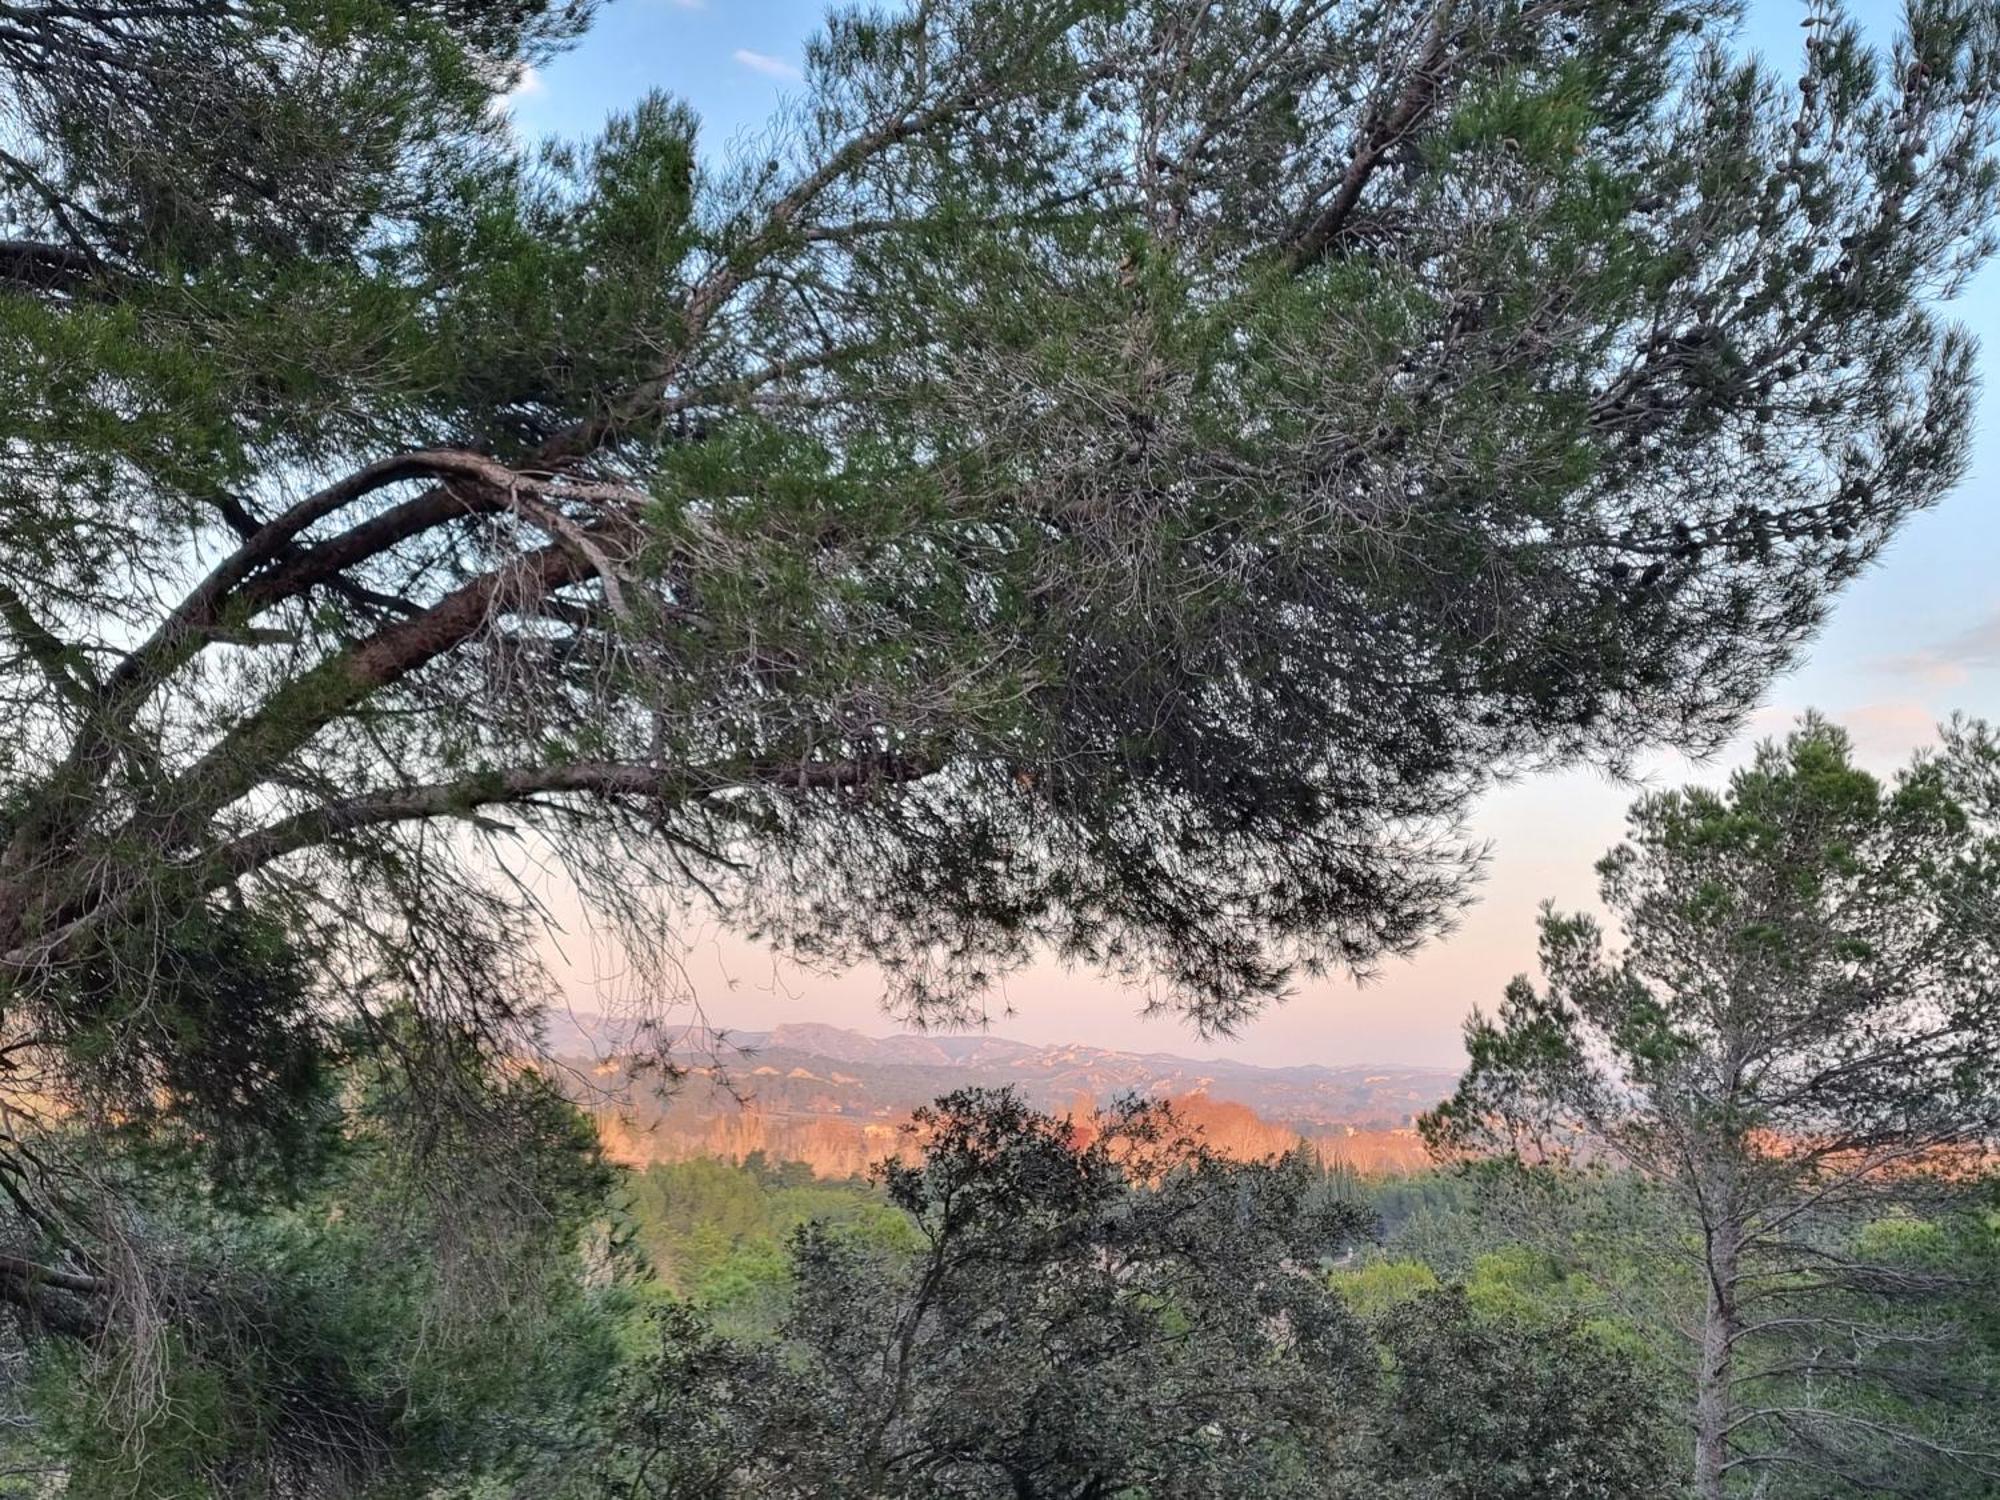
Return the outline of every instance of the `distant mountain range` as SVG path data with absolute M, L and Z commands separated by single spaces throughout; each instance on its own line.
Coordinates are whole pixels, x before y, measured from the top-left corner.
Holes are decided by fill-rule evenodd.
M 1168 1099 L 1222 1151 L 1251 1158 L 1307 1142 L 1364 1170 L 1412 1170 L 1426 1161 L 1413 1118 L 1452 1092 L 1457 1077 L 1448 1070 L 1385 1065 L 1266 1067 L 1222 1059 L 1200 1060 L 1163 1053 L 1134 1053 L 1081 1045 L 1039 1046 L 995 1037 L 912 1034 L 880 1037 L 819 1023 L 788 1023 L 768 1032 L 688 1032 L 673 1037 L 672 1054 L 688 1074 L 664 1089 L 619 1048 L 616 1028 L 591 1017 L 575 1017 L 550 1036 L 551 1049 L 570 1065 L 578 1097 L 596 1112 L 610 1153 L 632 1164 L 712 1156 L 740 1159 L 752 1151 L 809 1163 L 823 1176 L 851 1176 L 892 1152 L 911 1110 L 957 1088 L 1012 1085 L 1035 1107 L 1058 1113 L 1084 1113 L 1126 1095 Z

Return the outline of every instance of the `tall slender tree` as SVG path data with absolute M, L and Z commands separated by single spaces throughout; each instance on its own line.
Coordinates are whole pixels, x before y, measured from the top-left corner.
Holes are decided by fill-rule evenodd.
M 822 963 L 877 959 L 914 1015 L 976 1011 L 991 977 L 1040 949 L 1141 979 L 1208 1028 L 1232 1025 L 1313 965 L 1365 967 L 1436 930 L 1474 867 L 1455 820 L 1494 775 L 1658 742 L 1711 746 L 1904 518 L 1945 492 L 1964 459 L 1972 345 L 1932 311 L 1987 251 L 1999 7 L 1924 0 L 1883 57 L 1832 9 L 1814 9 L 1796 84 L 1731 57 L 1721 0 L 932 0 L 890 13 L 841 12 L 811 45 L 798 105 L 743 151 L 704 156 L 688 109 L 651 97 L 585 145 L 521 148 L 490 103 L 582 19 L 578 7 L 480 3 L 10 0 L 0 16 L 0 626 L 0 957 L 7 1043 L 58 1093 L 118 1056 L 127 1093 L 187 1046 L 209 937 L 235 906 L 287 936 L 323 1007 L 403 1004 L 487 1030 L 536 979 L 515 834 L 551 849 L 660 985 L 677 909 L 696 899 Z
M 1433 1141 L 1446 1149 L 1502 1150 L 1544 1167 L 1599 1163 L 1639 1173 L 1670 1203 L 1700 1305 L 1690 1320 L 1695 1482 L 1705 1500 L 1803 1480 L 1803 1493 L 1946 1493 L 1947 1483 L 2000 1477 L 2000 1441 L 1964 1418 L 1993 1393 L 1959 1378 L 1947 1356 L 1967 1263 L 1908 1254 L 1888 1228 L 1986 1204 L 1979 1188 L 2000 1134 L 2000 745 L 1983 726 L 1960 725 L 1887 786 L 1854 765 L 1845 735 L 1810 719 L 1783 744 L 1767 744 L 1722 794 L 1698 788 L 1647 797 L 1632 808 L 1629 840 L 1600 863 L 1602 897 L 1623 928 L 1624 947 L 1608 952 L 1592 918 L 1546 913 L 1542 925 L 1543 989 L 1516 979 L 1497 1018 L 1475 1017 L 1466 1030 L 1471 1064 L 1455 1097 L 1424 1121 Z

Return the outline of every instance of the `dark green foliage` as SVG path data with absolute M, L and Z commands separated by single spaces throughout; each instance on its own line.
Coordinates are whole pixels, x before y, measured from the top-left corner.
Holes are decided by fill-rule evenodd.
M 608 1185 L 588 1124 L 532 1077 L 492 1085 L 474 1136 L 413 1151 L 391 1112 L 368 1106 L 349 1122 L 348 1150 L 285 1208 L 246 1212 L 205 1195 L 200 1179 L 156 1160 L 105 1163 L 108 1170 L 144 1169 L 127 1202 L 154 1303 L 112 1312 L 119 1338 L 44 1347 L 37 1357 L 27 1407 L 39 1430 L 19 1448 L 59 1467 L 78 1500 L 153 1500 L 419 1494 L 444 1477 L 500 1471 L 555 1442 L 612 1365 L 620 1293 L 586 1289 L 580 1252 Z
M 1428 1291 L 1389 1310 L 1373 1330 L 1390 1363 L 1390 1384 L 1379 1405 L 1382 1427 L 1374 1459 L 1387 1500 L 1579 1500 L 1584 1497 L 1666 1500 L 1686 1493 L 1679 1474 L 1666 1460 L 1675 1447 L 1657 1378 L 1570 1323 L 1531 1329 L 1476 1317 L 1463 1291 Z
M 1924 0 L 1896 54 L 1875 59 L 1833 15 L 1816 15 L 1799 83 L 1731 61 L 1716 0 L 1315 4 L 1274 11 L 1251 0 L 950 0 L 902 15 L 837 15 L 813 47 L 797 126 L 734 158 L 703 157 L 687 110 L 648 98 L 590 143 L 525 151 L 489 113 L 493 92 L 581 21 L 587 5 L 172 3 L 129 13 L 27 3 L 0 41 L 6 266 L 0 269 L 0 611 L 9 641 L 0 699 L 21 730 L 1 767 L 0 965 L 35 986 L 111 927 L 173 925 L 209 891 L 249 885 L 295 929 L 335 930 L 320 977 L 364 1008 L 384 967 L 440 1007 L 473 963 L 524 964 L 532 923 L 435 819 L 495 832 L 491 808 L 533 826 L 667 989 L 667 904 L 699 899 L 819 963 L 879 959 L 910 1013 L 976 1011 L 994 976 L 1040 949 L 1158 983 L 1203 1026 L 1227 1027 L 1320 965 L 1364 969 L 1436 931 L 1477 864 L 1456 819 L 1483 784 L 1531 764 L 1718 742 L 1852 574 L 1961 471 L 1971 345 L 1930 310 L 1985 253 L 1999 10 L 1967 0 Z
M 92 1121 L 135 1154 L 188 1158 L 223 1193 L 247 1195 L 275 1191 L 314 1171 L 324 1153 L 338 1148 L 337 1072 L 347 1049 L 337 1026 L 314 1002 L 311 964 L 276 924 L 240 907 L 216 907 L 194 912 L 170 934 L 171 951 L 135 955 L 108 944 L 77 970 L 54 1002 L 15 1014 L 22 1033 L 62 1052 L 80 1089 L 57 1102 L 86 1115 L 109 1104 L 109 1117 Z M 145 987 L 124 982 L 141 965 L 151 978 Z
M 886 1168 L 886 1188 L 916 1229 L 911 1247 L 808 1224 L 790 1246 L 791 1309 L 773 1342 L 756 1346 L 719 1337 L 686 1309 L 670 1307 L 654 1321 L 655 1349 L 629 1367 L 610 1409 L 588 1495 L 704 1497 L 1264 1497 L 1623 1500 L 1670 1493 L 1657 1406 L 1626 1359 L 1572 1328 L 1475 1318 L 1461 1295 L 1436 1293 L 1388 1310 L 1371 1336 L 1322 1268 L 1371 1229 L 1368 1213 L 1327 1199 L 1303 1161 L 1228 1164 L 1176 1131 L 1166 1111 L 1129 1105 L 1092 1128 L 1031 1113 L 1010 1095 L 967 1093 L 943 1099 L 916 1124 L 922 1157 Z
M 488 113 L 493 89 L 582 25 L 592 6 L 575 0 L 413 0 L 342 0 L 308 5 L 297 0 L 172 0 L 141 6 L 82 6 L 32 1 L 10 7 L 0 42 L 0 67 L 14 84 L 1 120 L 26 150 L 6 163 L 4 211 L 15 227 L 48 244 L 42 257 L 23 259 L 56 288 L 89 288 L 95 272 L 199 274 L 217 266 L 238 277 L 293 263 L 360 263 L 379 252 L 378 227 L 421 210 L 457 174 L 461 140 L 499 129 Z
M 1311 1177 L 1297 1163 L 1231 1167 L 1176 1131 L 1162 1110 L 1131 1107 L 1111 1116 L 1086 1144 L 1075 1123 L 1033 1114 L 1010 1094 L 951 1095 L 915 1122 L 922 1160 L 887 1167 L 887 1191 L 916 1227 L 915 1248 L 898 1250 L 815 1224 L 792 1243 L 793 1304 L 775 1348 L 733 1352 L 678 1315 L 662 1324 L 662 1353 L 634 1369 L 607 1436 L 604 1480 L 608 1493 L 744 1495 L 1107 1495 L 1129 1488 L 1161 1496 L 1315 1494 L 1312 1453 L 1338 1441 L 1340 1407 L 1372 1373 L 1359 1328 L 1313 1270 L 1366 1226 L 1350 1212 L 1312 1212 L 1305 1201 Z M 676 1450 L 676 1426 L 739 1432 L 735 1455 Z M 722 1375 L 722 1389 L 690 1382 L 694 1371 Z
M 19 0 L 0 15 L 0 1028 L 14 1100 L 59 1098 L 73 1123 L 201 1155 L 211 1185 L 283 1197 L 314 1166 L 330 1066 L 345 1061 L 414 1163 L 464 1156 L 479 1172 L 392 1171 L 381 1200 L 461 1231 L 552 1212 L 504 1152 L 520 1101 L 492 1113 L 496 1057 L 531 1045 L 539 910 L 502 876 L 546 850 L 623 939 L 642 993 L 677 995 L 673 942 L 692 901 L 821 965 L 879 961 L 897 1006 L 925 1019 L 979 1012 L 996 976 L 1043 951 L 1149 983 L 1202 1027 L 1225 1030 L 1311 972 L 1411 950 L 1447 920 L 1478 864 L 1458 820 L 1480 788 L 1525 766 L 1718 743 L 1851 577 L 1963 469 L 1972 345 L 1935 312 L 1989 249 L 2000 5 L 1922 0 L 1890 56 L 1816 8 L 1796 84 L 1730 58 L 1720 0 L 950 0 L 828 22 L 791 123 L 733 157 L 705 154 L 685 108 L 648 98 L 590 143 L 525 150 L 493 110 L 496 95 L 588 18 L 588 3 Z M 912 1492 L 968 1474 L 1281 1494 L 1324 1469 L 1293 1446 L 1364 1360 L 1350 1319 L 1302 1274 L 1297 1173 L 1188 1160 L 1154 1175 L 1022 1117 L 979 1136 L 979 1109 L 946 1148 L 886 1184 L 940 1266 L 830 1232 L 806 1236 L 789 1337 L 873 1440 L 811 1451 Z M 104 1369 L 168 1344 L 202 1371 L 232 1368 L 186 1326 L 131 1311 L 196 1306 L 145 1178 L 96 1172 L 102 1132 L 76 1130 L 0 1150 L 15 1248 L 0 1299 L 106 1345 Z M 1613 1039 L 1654 1076 L 1676 1068 L 1682 1043 L 1659 1004 L 1628 1006 Z M 1544 1026 L 1482 1060 L 1573 1061 Z M 1905 833 L 1944 813 L 1920 778 L 1891 801 Z M 1926 1075 L 1945 1109 L 1987 1086 L 1978 1068 Z M 921 1388 L 863 1375 L 886 1366 L 965 1358 Z M 1885 970 L 1894 932 L 1813 962 Z M 468 1260 L 448 1237 L 411 1253 L 452 1286 Z M 1766 964 L 1783 945 L 1741 923 L 1731 952 Z M 1053 1428 L 1087 1383 L 1104 1421 Z M 1029 1340 L 1059 1310 L 1076 1342 Z M 1046 1264 L 1058 1299 L 1010 1274 Z

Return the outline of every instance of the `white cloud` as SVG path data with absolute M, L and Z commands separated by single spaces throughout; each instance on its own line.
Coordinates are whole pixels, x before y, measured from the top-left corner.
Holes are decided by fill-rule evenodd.
M 756 72 L 775 78 L 797 80 L 802 76 L 798 68 L 783 59 L 748 49 L 738 48 L 732 55 L 737 63 Z
M 2000 614 L 1995 614 L 1984 621 L 1919 651 L 1903 655 L 1877 658 L 1872 664 L 1877 670 L 1890 675 L 1916 679 L 1935 686 L 1954 687 L 1962 685 L 1972 673 L 1989 671 L 2000 667 Z
M 520 100 L 545 93 L 546 85 L 538 71 L 532 66 L 524 65 L 515 75 L 509 87 L 504 92 L 493 99 L 491 107 L 497 112 L 506 113 Z

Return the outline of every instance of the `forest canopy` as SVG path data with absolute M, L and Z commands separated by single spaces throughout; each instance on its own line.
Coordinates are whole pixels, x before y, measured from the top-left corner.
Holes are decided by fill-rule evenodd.
M 1654 746 L 1714 747 L 1893 531 L 1963 471 L 1972 344 L 1935 310 L 1988 252 L 1996 17 L 1987 5 L 1927 0 L 1881 57 L 1837 11 L 1813 10 L 1797 79 L 1734 56 L 1717 0 L 932 1 L 905 11 L 835 13 L 810 48 L 801 105 L 750 150 L 707 149 L 686 106 L 653 96 L 583 143 L 521 144 L 487 105 L 587 17 L 587 6 L 179 1 L 126 9 L 32 0 L 0 26 L 0 342 L 8 461 L 0 475 L 1 692 L 18 731 L 0 770 L 0 960 L 22 1022 L 64 1028 L 81 975 L 130 997 L 164 985 L 219 903 L 241 902 L 288 933 L 318 984 L 364 1007 L 412 998 L 425 1014 L 532 983 L 532 902 L 488 878 L 516 832 L 548 846 L 664 993 L 677 914 L 695 901 L 815 962 L 877 961 L 909 1016 L 977 1016 L 991 980 L 1038 950 L 1144 981 L 1206 1028 L 1227 1028 L 1322 964 L 1363 970 L 1438 930 L 1477 863 L 1457 818 L 1497 774 Z
M 1659 1448 L 1643 1324 L 1508 1323 L 1445 1281 L 1413 1306 L 1357 1312 L 1303 1234 L 1336 1214 L 1302 1163 L 1227 1164 L 1185 1140 L 1148 1168 L 1004 1097 L 945 1100 L 866 1210 L 767 1250 L 742 1327 L 711 1326 L 690 1282 L 634 1352 L 633 1306 L 655 1296 L 609 1170 L 542 1046 L 549 870 L 619 942 L 648 1018 L 687 998 L 678 945 L 708 918 L 825 971 L 873 963 L 897 1015 L 922 1025 L 981 1022 L 1005 976 L 1039 955 L 1118 977 L 1211 1037 L 1330 970 L 1363 977 L 1448 928 L 1481 868 L 1464 819 L 1483 791 L 1530 770 L 1722 747 L 1858 574 L 1965 473 L 1976 351 L 1947 306 L 1992 251 L 2000 3 L 1916 0 L 1886 49 L 1817 0 L 1783 69 L 1740 55 L 1729 0 L 935 0 L 833 11 L 808 45 L 798 96 L 764 131 L 727 148 L 682 100 L 648 93 L 585 140 L 524 141 L 503 100 L 595 21 L 591 0 L 0 0 L 0 1058 L 0 1296 L 27 1482 L 78 1496 L 385 1494 L 575 1481 L 756 1493 L 778 1460 L 855 1493 L 1222 1494 L 1359 1483 L 1433 1497 L 1551 1494 L 1550 1452 L 1576 1497 L 1643 1494 Z M 1805 901 L 1733 958 L 1785 948 L 1821 988 L 1784 996 L 1856 1049 L 1825 1103 L 1862 1111 L 1858 1148 L 1979 1150 L 1991 1123 L 1989 932 L 1952 901 L 1989 893 L 1991 743 L 1975 729 L 1887 795 L 1812 732 L 1730 796 L 1806 784 L 1859 826 L 1786 874 L 1881 901 L 1871 928 Z M 1524 983 L 1484 1031 L 1439 1143 L 1492 1150 L 1528 1102 L 1584 1106 L 1598 1138 L 1632 1142 L 1571 1023 L 1597 1018 L 1649 1087 L 1714 1039 L 1677 1026 L 1663 974 L 1600 970 L 1584 928 L 1552 920 L 1548 995 Z M 1842 1297 L 1915 1284 L 1910 1243 L 1982 1264 L 1972 1199 L 1847 1217 L 1770 1272 L 1832 1256 Z M 1701 1483 L 1711 1496 L 1823 1413 L 1728 1407 L 1736 1366 L 1710 1349 Z M 1645 935 L 1653 857 L 1712 858 L 1758 816 L 1696 801 L 1646 805 L 1667 830 L 1608 877 Z M 1877 1033 L 1901 962 L 1962 1031 L 1914 1057 Z M 1982 1464 L 1985 1438 L 1913 1424 L 1867 1367 L 1857 1417 Z M 1730 1175 L 1766 1127 L 1711 1089 L 1691 1106 Z M 1636 1157 L 1602 1202 L 1665 1204 L 1687 1184 Z M 1176 1136 L 1137 1103 L 1113 1129 L 1141 1159 Z M 1057 1431 L 1033 1414 L 1087 1386 L 1102 1420 Z M 698 1452 L 655 1441 L 683 1418 L 714 1438 Z M 1728 1180 L 1735 1230 L 1769 1207 Z M 1572 983 L 1625 1012 L 1564 1011 Z

